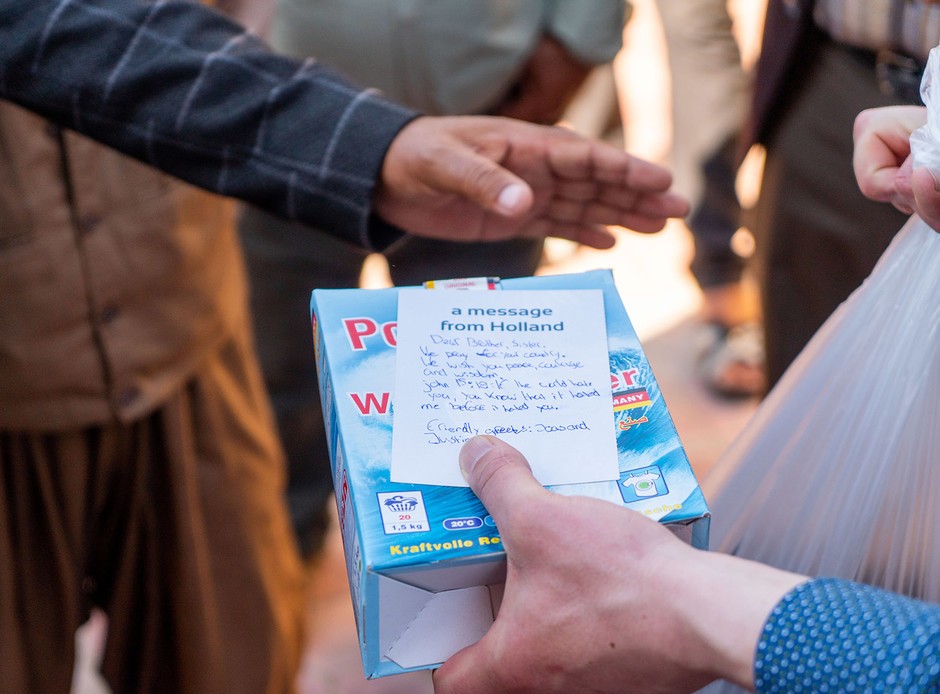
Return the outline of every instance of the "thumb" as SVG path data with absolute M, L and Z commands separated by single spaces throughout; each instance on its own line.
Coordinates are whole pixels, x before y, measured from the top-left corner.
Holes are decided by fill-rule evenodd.
M 507 546 L 507 551 L 511 551 L 514 521 L 518 514 L 529 515 L 528 503 L 541 495 L 549 494 L 535 478 L 525 457 L 516 449 L 494 436 L 475 436 L 465 443 L 460 452 L 460 467 L 470 486 L 492 516 Z
M 507 217 L 515 217 L 525 214 L 532 206 L 534 199 L 533 191 L 525 181 L 482 154 L 467 145 L 461 143 L 451 151 L 451 155 L 438 161 L 439 186 L 443 188 L 475 202 L 486 210 Z
M 474 436 L 464 443 L 459 455 L 460 468 L 473 490 L 493 516 L 508 554 L 511 550 L 513 519 L 515 513 L 528 514 L 527 498 L 548 493 L 535 478 L 525 457 L 516 449 L 494 436 Z M 499 660 L 492 651 L 498 641 L 493 635 L 494 626 L 480 641 L 463 649 L 452 656 L 433 674 L 434 694 L 483 694 L 504 690 L 495 679 L 495 674 L 490 665 Z
M 924 167 L 913 171 L 911 178 L 912 195 L 916 204 L 916 210 L 923 220 L 935 230 L 940 230 L 940 184 L 932 171 Z

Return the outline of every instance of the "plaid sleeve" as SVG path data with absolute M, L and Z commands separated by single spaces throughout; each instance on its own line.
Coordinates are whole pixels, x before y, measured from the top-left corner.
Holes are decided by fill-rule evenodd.
M 0 96 L 202 188 L 248 201 L 291 219 L 328 230 L 346 240 L 369 248 L 379 225 L 370 226 L 371 198 L 384 155 L 393 137 L 415 114 L 356 87 L 312 58 L 302 62 L 272 54 L 260 40 L 214 10 L 186 0 L 0 0 Z
M 809 581 L 792 590 L 772 612 L 763 630 L 755 660 L 755 683 L 757 691 L 763 693 L 838 692 L 940 692 L 940 606 L 931 605 L 849 581 L 828 578 Z

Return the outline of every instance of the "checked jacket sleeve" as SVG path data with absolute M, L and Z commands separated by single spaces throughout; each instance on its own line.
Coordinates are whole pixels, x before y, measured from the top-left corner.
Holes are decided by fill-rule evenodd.
M 339 237 L 364 247 L 381 246 L 395 233 L 370 222 L 372 194 L 385 152 L 398 131 L 417 114 L 386 101 L 372 91 L 357 88 L 312 58 L 302 62 L 275 55 L 257 38 L 209 7 L 183 0 L 0 0 L 0 96 L 197 186 L 259 205 L 287 218 L 329 230 Z

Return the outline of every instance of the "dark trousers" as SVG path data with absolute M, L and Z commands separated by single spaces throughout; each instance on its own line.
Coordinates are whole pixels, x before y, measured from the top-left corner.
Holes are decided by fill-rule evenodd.
M 829 315 L 862 283 L 907 217 L 888 204 L 870 201 L 859 192 L 852 166 L 854 118 L 863 109 L 900 103 L 899 99 L 881 92 L 876 79 L 874 56 L 840 46 L 818 33 L 792 81 L 796 86 L 780 109 L 780 115 L 767 143 L 767 157 L 755 221 L 756 262 L 763 307 L 769 385 L 774 384 Z

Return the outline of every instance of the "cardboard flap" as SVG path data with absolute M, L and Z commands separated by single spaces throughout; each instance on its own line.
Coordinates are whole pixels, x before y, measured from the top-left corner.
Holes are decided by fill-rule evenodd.
M 489 590 L 485 585 L 433 593 L 383 576 L 379 580 L 380 604 L 380 648 L 383 655 L 403 668 L 408 668 L 432 665 L 442 662 L 461 649 L 478 641 L 492 624 L 494 613 Z

